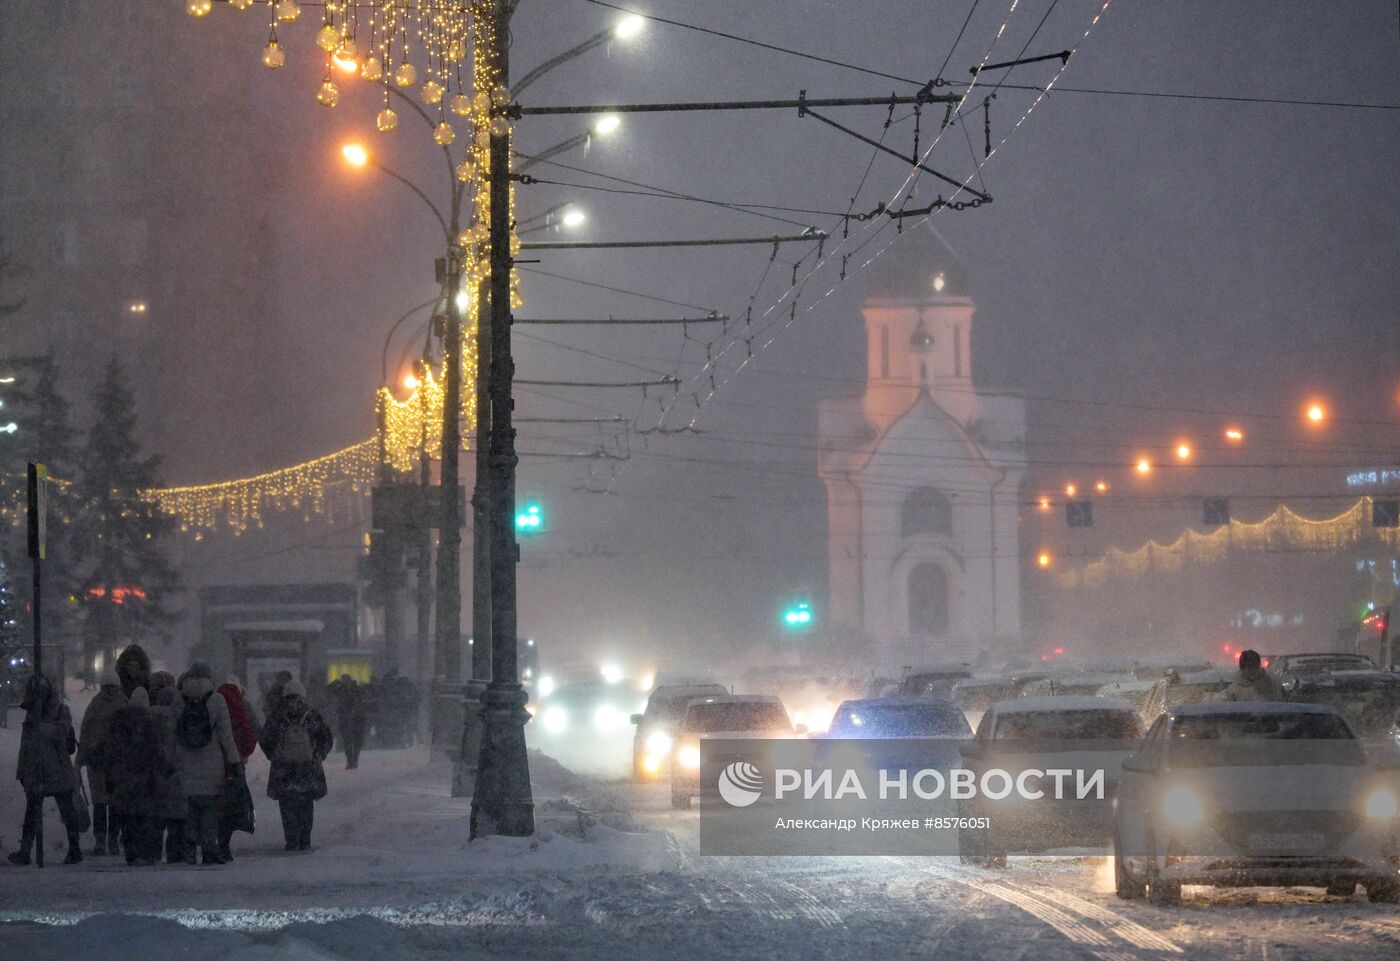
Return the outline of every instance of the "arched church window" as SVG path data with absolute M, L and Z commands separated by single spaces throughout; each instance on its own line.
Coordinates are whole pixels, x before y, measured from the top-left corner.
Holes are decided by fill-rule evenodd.
M 907 537 L 922 533 L 952 534 L 952 504 L 947 496 L 933 487 L 922 487 L 911 492 L 904 500 L 901 512 L 901 535 Z
M 937 637 L 946 633 L 949 625 L 949 588 L 947 574 L 943 567 L 934 562 L 923 562 L 914 566 L 909 575 L 908 584 L 908 617 L 910 634 Z

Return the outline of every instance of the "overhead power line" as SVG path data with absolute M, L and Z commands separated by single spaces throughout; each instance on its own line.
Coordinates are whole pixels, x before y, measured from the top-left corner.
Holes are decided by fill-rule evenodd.
M 523 318 L 515 317 L 512 322 L 516 325 L 686 325 L 726 322 L 731 318 L 727 315 L 713 313 L 702 317 L 660 318 L 620 318 L 610 317 L 603 319 L 565 319 Z
M 514 383 L 526 386 L 557 387 L 601 388 L 643 388 L 657 386 L 672 386 L 680 383 L 678 378 L 671 376 L 665 376 L 655 380 L 622 382 L 595 382 L 516 379 Z
M 838 107 L 908 105 L 935 103 L 958 103 L 964 98 L 958 94 L 932 94 L 931 85 L 911 96 L 890 95 L 875 97 L 818 98 L 718 101 L 704 101 L 587 105 L 561 105 L 537 107 L 526 107 L 515 104 L 503 109 L 506 115 L 516 119 L 527 116 L 710 111 L 728 111 L 794 109 L 802 107 Z
M 798 235 L 738 238 L 726 238 L 600 242 L 586 241 L 537 242 L 526 242 L 521 245 L 523 250 L 632 249 L 647 248 L 760 245 L 775 245 L 783 243 L 824 241 L 828 235 L 821 231 L 808 231 Z

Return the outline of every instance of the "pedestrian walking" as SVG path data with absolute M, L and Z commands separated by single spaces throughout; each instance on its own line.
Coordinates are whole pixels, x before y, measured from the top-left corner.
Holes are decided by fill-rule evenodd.
M 1239 657 L 1237 673 L 1229 687 L 1219 696 L 1220 700 L 1228 702 L 1270 701 L 1279 701 L 1283 699 L 1280 683 L 1263 669 L 1261 656 L 1255 650 L 1244 650 Z
M 346 755 L 346 770 L 357 768 L 360 754 L 364 743 L 366 724 L 363 689 L 347 672 L 329 686 L 336 709 L 336 738 Z
M 252 801 L 244 773 L 247 761 L 258 746 L 258 729 L 250 706 L 245 702 L 239 679 L 234 675 L 216 690 L 224 699 L 229 711 L 231 729 L 240 760 L 239 765 L 226 767 L 224 788 L 219 807 L 219 853 L 226 862 L 232 860 L 230 844 L 233 833 L 237 830 L 251 831 L 253 824 Z
M 173 770 L 172 760 L 167 754 L 160 723 L 150 707 L 149 696 L 145 688 L 135 687 L 127 704 L 113 715 L 104 752 L 104 767 L 111 794 L 111 805 L 121 825 L 121 843 L 127 865 L 150 866 L 160 860 L 162 833 L 160 811 L 168 778 Z
M 92 809 L 92 830 L 95 842 L 90 854 L 97 856 L 118 853 L 118 825 L 110 811 L 108 787 L 104 768 L 103 751 L 113 715 L 128 702 L 121 690 L 119 677 L 115 668 L 108 668 L 101 675 L 99 689 L 83 715 L 75 764 L 86 769 Z
M 280 703 L 285 685 L 294 678 L 290 671 L 282 670 L 277 672 L 273 683 L 263 695 L 261 706 L 263 718 L 270 718 L 277 710 Z
M 118 657 L 116 663 L 116 672 L 119 677 L 123 693 L 128 699 L 136 687 L 147 688 L 149 693 L 151 670 L 150 658 L 139 644 L 130 644 Z
M 202 863 L 207 865 L 224 863 L 219 851 L 218 804 L 224 790 L 226 765 L 236 766 L 241 772 L 242 764 L 233 737 L 228 708 L 223 696 L 215 690 L 211 670 L 207 664 L 196 662 L 186 675 L 181 686 L 181 710 L 176 722 L 176 761 L 187 802 L 186 813 L 184 863 L 194 865 L 198 853 L 202 851 Z
M 309 849 L 313 822 L 315 800 L 325 797 L 327 790 L 323 761 L 333 747 L 333 733 L 320 714 L 308 705 L 302 683 L 292 679 L 285 686 L 278 710 L 267 718 L 260 737 L 260 745 L 271 761 L 267 791 L 268 797 L 278 801 L 288 851 Z
M 79 816 L 72 800 L 78 785 L 78 776 L 70 758 L 77 750 L 77 739 L 73 727 L 71 713 L 47 678 L 37 674 L 28 681 L 21 707 L 27 712 L 22 727 L 16 776 L 25 791 L 26 802 L 20 847 L 6 857 L 11 864 L 29 864 L 42 813 L 44 797 L 54 797 L 67 832 L 68 852 L 64 863 L 81 863 Z
M 164 858 L 167 865 L 184 862 L 187 802 L 180 770 L 176 766 L 166 780 L 157 812 L 162 824 Z M 166 756 L 174 763 L 177 758 L 176 725 L 182 710 L 181 698 L 174 684 L 174 677 L 167 674 L 171 683 L 160 685 L 155 696 L 153 711 L 158 723 Z

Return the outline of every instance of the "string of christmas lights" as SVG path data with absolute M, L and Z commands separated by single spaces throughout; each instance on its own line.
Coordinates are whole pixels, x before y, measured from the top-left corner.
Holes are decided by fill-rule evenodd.
M 1223 561 L 1231 551 L 1283 552 L 1288 551 L 1338 551 L 1368 540 L 1376 540 L 1392 547 L 1400 547 L 1400 529 L 1373 527 L 1371 521 L 1372 498 L 1364 496 L 1347 510 L 1331 518 L 1310 520 L 1283 504 L 1260 522 L 1233 521 L 1208 533 L 1188 529 L 1168 545 L 1151 540 L 1129 553 L 1114 547 L 1081 568 L 1057 575 L 1059 586 L 1066 589 L 1101 586 L 1113 579 L 1141 577 L 1150 573 L 1172 573 L 1191 565 Z

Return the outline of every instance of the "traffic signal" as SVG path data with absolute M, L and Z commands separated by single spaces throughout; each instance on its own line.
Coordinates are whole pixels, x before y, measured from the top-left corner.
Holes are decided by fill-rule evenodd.
M 785 627 L 792 630 L 799 630 L 807 628 L 813 623 L 814 617 L 809 601 L 805 599 L 799 599 L 790 604 L 783 612 L 782 621 Z
M 1093 526 L 1093 518 L 1092 503 L 1087 500 L 1071 500 L 1066 502 L 1066 520 L 1068 528 L 1087 528 Z
M 537 535 L 547 530 L 547 519 L 543 507 L 538 501 L 532 500 L 521 501 L 517 508 L 515 519 L 516 534 L 521 537 Z
M 1228 498 L 1206 498 L 1203 503 L 1203 525 L 1209 527 L 1218 527 L 1230 524 L 1230 514 Z

